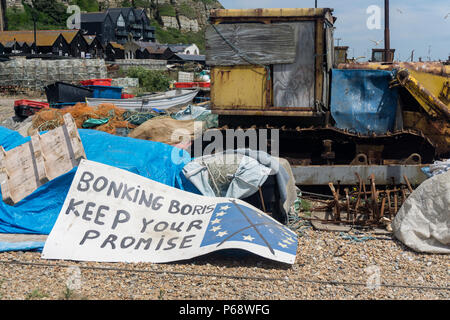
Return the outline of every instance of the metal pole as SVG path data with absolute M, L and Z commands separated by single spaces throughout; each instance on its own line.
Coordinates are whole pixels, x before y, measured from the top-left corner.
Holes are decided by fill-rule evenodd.
M 384 37 L 385 49 L 385 61 L 391 61 L 390 42 L 390 38 L 389 19 L 389 0 L 385 0 L 385 33 Z
M 318 7 L 317 0 L 315 0 L 315 8 L 317 8 Z
M 32 51 L 33 54 L 37 54 L 37 48 L 36 33 L 36 19 L 33 19 L 34 27 L 34 48 L 32 49 L 33 53 Z
M 4 4 L 4 0 L 0 0 L 0 31 L 4 31 L 4 22 L 5 14 L 4 9 L 5 11 Z

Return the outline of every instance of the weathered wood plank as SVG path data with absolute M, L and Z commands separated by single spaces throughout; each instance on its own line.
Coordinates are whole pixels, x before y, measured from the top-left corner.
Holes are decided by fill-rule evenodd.
M 296 36 L 295 43 L 297 48 L 295 61 L 290 64 L 278 64 L 274 65 L 273 69 L 274 107 L 314 107 L 315 69 L 315 27 L 314 22 L 306 21 L 302 22 L 282 23 L 282 25 L 288 24 L 294 28 Z
M 273 24 L 224 24 L 222 25 L 208 26 L 205 33 L 206 41 L 206 64 L 212 66 L 224 66 L 257 64 L 268 65 L 284 63 L 293 63 L 295 59 L 295 55 L 296 51 L 294 30 L 289 25 Z M 220 35 L 216 30 L 220 31 Z M 233 45 L 228 44 L 227 41 Z
M 72 116 L 68 113 L 66 113 L 63 118 L 65 123 L 65 124 L 69 137 L 73 151 L 73 162 L 75 166 L 78 166 L 81 160 L 86 158 L 85 152 L 83 146 L 81 142 L 81 139 L 78 133 L 76 124 Z
M 49 181 L 47 175 L 46 169 L 45 166 L 45 161 L 42 152 L 42 150 L 40 142 L 40 136 L 38 135 L 33 135 L 30 142 L 33 150 L 31 151 L 33 152 L 32 157 L 34 157 L 34 162 L 35 168 L 37 175 L 37 181 L 38 179 L 41 184 L 43 184 Z
M 0 185 L 3 201 L 8 204 L 12 202 L 8 180 L 8 172 L 5 166 L 6 157 L 6 153 L 3 147 L 1 145 L 0 148 L 0 168 L 1 166 L 0 173 Z
M 53 130 L 41 135 L 37 134 L 32 136 L 30 141 L 13 149 L 6 152 L 1 147 L 0 152 L 0 180 L 3 202 L 13 205 L 27 196 L 43 184 L 69 171 L 78 164 L 77 158 L 86 158 L 82 144 L 72 117 L 70 115 L 65 117 L 66 124 Z

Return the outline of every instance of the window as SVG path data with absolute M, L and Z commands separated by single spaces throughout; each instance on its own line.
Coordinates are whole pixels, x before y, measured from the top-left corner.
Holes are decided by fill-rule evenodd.
M 128 19 L 130 23 L 134 22 L 135 18 L 133 12 L 130 10 L 128 17 Z
M 117 27 L 125 27 L 125 21 L 122 15 L 120 14 L 117 20 Z

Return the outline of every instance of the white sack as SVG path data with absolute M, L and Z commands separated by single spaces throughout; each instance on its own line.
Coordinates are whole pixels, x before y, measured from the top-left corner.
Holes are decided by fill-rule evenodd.
M 392 224 L 394 236 L 406 245 L 414 250 L 419 252 L 438 253 L 450 253 L 450 171 L 437 175 L 423 182 L 407 199 L 397 214 Z

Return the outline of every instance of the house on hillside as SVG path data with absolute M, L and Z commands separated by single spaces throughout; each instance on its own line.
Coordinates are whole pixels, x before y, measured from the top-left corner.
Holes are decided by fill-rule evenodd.
M 155 42 L 155 28 L 150 25 L 150 20 L 144 9 L 126 8 L 109 8 L 106 12 L 85 13 L 81 13 L 81 29 L 85 31 L 87 35 L 97 35 L 104 46 L 109 42 L 116 42 L 122 44 L 126 44 L 129 34 L 135 40 L 139 40 L 149 42 Z
M 51 32 L 51 30 L 38 30 L 36 33 L 37 54 L 52 54 L 60 56 L 67 56 L 71 54 L 70 46 L 60 32 Z M 17 50 L 22 47 L 17 43 L 27 43 L 27 46 L 34 47 L 34 32 L 30 29 L 25 31 L 6 31 L 0 32 L 0 41 L 5 47 L 5 51 L 10 50 Z M 5 52 L 9 54 L 13 52 Z
M 151 22 L 144 9 L 128 8 L 109 8 L 107 12 L 115 23 L 118 37 L 115 39 L 119 43 L 124 44 L 127 40 L 128 35 L 131 34 L 134 40 L 140 40 L 146 42 L 155 42 L 155 27 L 150 26 L 150 22 Z
M 200 55 L 200 51 L 197 45 L 195 44 L 169 44 L 167 45 L 174 54 L 196 55 Z
M 87 35 L 93 35 L 97 36 L 102 44 L 105 45 L 112 41 L 116 41 L 115 30 L 115 25 L 110 15 L 106 12 L 95 12 L 93 13 L 82 13 L 80 18 L 81 22 L 81 28 L 85 33 Z
M 155 34 L 156 28 L 150 25 L 151 21 L 149 17 L 147 15 L 145 10 L 143 9 L 134 9 L 135 13 L 135 14 L 141 22 L 142 28 L 142 41 L 147 42 L 155 42 L 156 38 Z
M 147 47 L 145 49 L 148 53 L 148 59 L 165 60 L 166 60 L 173 55 L 173 54 L 167 46 L 157 44 L 159 45 L 155 46 Z
M 133 41 L 134 45 L 138 48 L 135 55 L 137 59 L 149 59 L 166 60 L 174 54 L 167 45 L 161 44 L 155 42 Z
M 109 9 L 108 12 L 112 20 L 114 28 L 115 40 L 115 42 L 122 44 L 126 42 L 128 37 L 127 26 L 126 21 L 122 13 L 120 8 L 117 8 L 113 9 Z
M 204 66 L 206 63 L 206 56 L 204 55 L 181 54 L 174 54 L 168 59 L 168 63 L 172 64 L 177 63 L 183 64 L 189 62 L 196 63 L 200 64 Z

